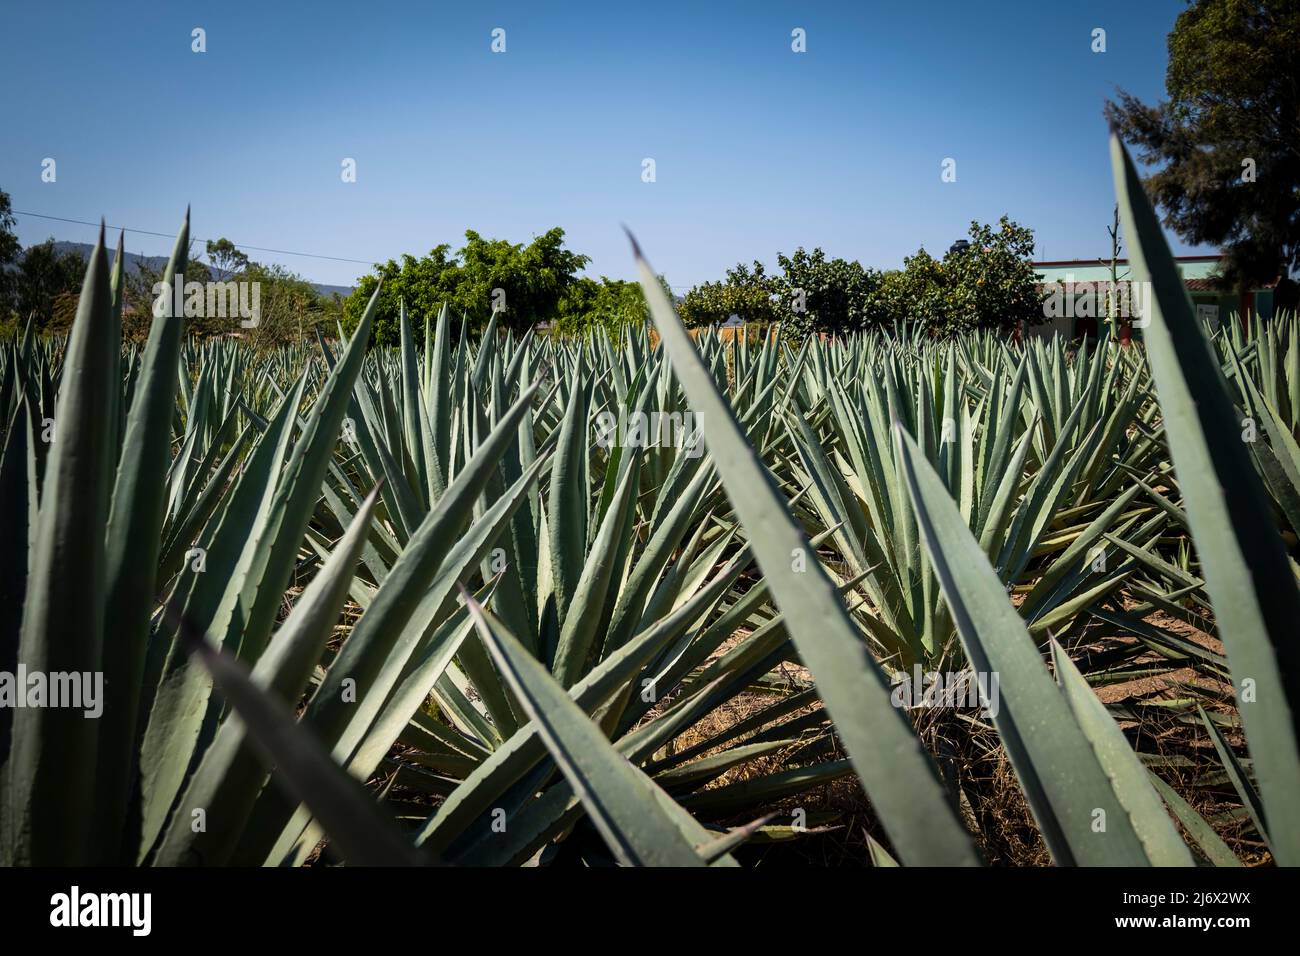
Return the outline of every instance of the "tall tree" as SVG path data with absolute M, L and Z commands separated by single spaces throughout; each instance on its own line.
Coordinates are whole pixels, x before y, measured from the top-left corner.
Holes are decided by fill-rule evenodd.
M 125 295 L 126 307 L 123 317 L 123 332 L 127 338 L 138 341 L 146 340 L 152 325 L 155 306 L 159 304 L 157 289 L 163 280 L 166 265 L 160 260 L 153 267 L 142 253 L 135 259 L 135 267 L 125 270 Z M 208 282 L 212 277 L 209 268 L 201 261 L 189 260 L 185 268 L 185 282 Z M 189 319 L 187 323 L 187 330 L 196 332 L 202 319 Z
M 725 282 L 705 282 L 691 288 L 677 308 L 682 319 L 689 326 L 700 326 L 725 323 L 733 314 L 743 321 L 767 325 L 779 319 L 778 297 L 781 289 L 780 278 L 767 275 L 763 263 L 755 260 L 751 268 L 740 262 L 733 268 L 727 270 Z
M 0 321 L 16 306 L 17 275 L 16 268 L 21 252 L 21 246 L 13 229 L 16 223 L 12 210 L 10 196 L 0 189 Z
M 557 318 L 552 328 L 561 334 L 576 334 L 591 328 L 602 328 L 615 331 L 625 326 L 642 324 L 649 319 L 648 308 L 639 282 L 601 277 L 597 280 L 583 275 L 574 280 L 557 306 Z M 660 275 L 658 280 L 671 300 L 673 293 L 664 276 Z
M 216 240 L 207 240 L 206 251 L 211 270 L 217 281 L 226 281 L 248 269 L 250 262 L 249 257 L 235 246 L 233 242 L 223 237 Z
M 822 249 L 816 247 L 811 254 L 799 247 L 791 257 L 778 253 L 778 263 L 784 272 L 777 300 L 783 327 L 787 333 L 799 338 L 809 330 L 841 334 L 858 330 L 881 319 L 876 296 L 882 277 L 878 271 L 865 268 L 858 262 L 839 258 L 827 259 Z
M 493 311 L 500 311 L 499 325 L 519 330 L 558 317 L 560 305 L 590 258 L 564 248 L 564 230 L 556 227 L 539 236 L 527 245 L 486 238 L 468 229 L 464 246 L 454 253 L 448 244 L 439 244 L 421 259 L 408 255 L 375 266 L 375 271 L 360 278 L 354 291 L 344 303 L 343 327 L 354 329 L 379 281 L 383 280 L 371 340 L 373 344 L 396 345 L 399 340 L 398 328 L 399 304 L 404 301 L 409 313 L 420 323 L 425 317 L 435 316 L 445 302 L 454 318 L 465 312 L 475 326 L 482 326 Z
M 23 321 L 33 314 L 36 318 L 36 328 L 43 330 L 50 324 L 54 314 L 56 299 L 65 293 L 78 294 L 88 265 L 79 253 L 70 251 L 60 252 L 55 248 L 54 239 L 45 242 L 30 247 L 23 253 L 17 277 L 17 310 Z
M 1221 245 L 1226 255 L 1224 278 L 1234 288 L 1280 279 L 1277 303 L 1294 307 L 1297 287 L 1286 275 L 1300 268 L 1300 4 L 1293 0 L 1196 0 L 1178 18 L 1168 38 L 1167 100 L 1150 106 L 1124 91 L 1104 108 L 1107 118 L 1123 138 L 1139 148 L 1142 162 L 1161 167 L 1145 182 L 1152 198 L 1165 212 L 1165 223 L 1190 243 Z
M 537 237 L 527 245 L 509 243 L 505 240 L 488 240 L 472 230 L 466 232 L 466 245 L 459 251 L 462 264 L 458 296 L 464 308 L 473 316 L 483 308 L 502 311 L 500 322 L 506 326 L 521 330 L 541 321 L 557 317 L 559 304 L 580 270 L 589 262 L 590 258 L 564 248 L 564 229 L 556 227 Z
M 1012 329 L 1045 321 L 1041 296 L 1037 288 L 1037 275 L 1032 264 L 1034 242 L 1033 231 L 1003 216 L 995 226 L 972 221 L 968 232 L 969 242 L 949 249 L 941 263 L 942 286 L 945 291 L 945 324 L 931 323 L 931 331 L 949 334 L 975 328 Z

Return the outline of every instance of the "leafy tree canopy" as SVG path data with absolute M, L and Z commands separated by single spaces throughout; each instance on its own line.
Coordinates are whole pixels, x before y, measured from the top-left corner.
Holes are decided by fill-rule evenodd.
M 598 280 L 587 277 L 577 277 L 557 306 L 558 315 L 553 326 L 555 331 L 564 334 L 579 333 L 590 328 L 602 328 L 616 332 L 624 326 L 642 324 L 649 319 L 647 303 L 639 282 L 624 280 L 612 280 L 603 276 Z M 664 277 L 660 275 L 659 280 L 671 300 L 673 294 Z
M 1107 117 L 1122 138 L 1138 147 L 1141 161 L 1161 168 L 1145 181 L 1151 197 L 1166 212 L 1165 223 L 1190 243 L 1220 245 L 1226 256 L 1224 277 L 1231 286 L 1270 282 L 1300 267 L 1300 5 L 1293 0 L 1198 0 L 1180 14 L 1168 39 L 1167 100 L 1150 106 L 1124 91 L 1104 108 Z M 1286 281 L 1279 304 L 1294 302 L 1295 284 Z
M 223 237 L 217 240 L 207 240 L 206 251 L 212 273 L 218 281 L 224 281 L 242 272 L 249 267 L 250 261 L 248 256 L 237 248 L 231 240 Z
M 10 196 L 0 189 L 0 320 L 16 306 L 17 281 L 16 266 L 21 254 L 21 246 L 17 237 L 13 230 L 16 223 L 13 213 Z
M 968 232 L 969 244 L 952 247 L 940 263 L 921 253 L 906 262 L 904 273 L 914 273 L 904 280 L 905 294 L 892 300 L 886 312 L 891 321 L 916 321 L 932 332 L 945 335 L 977 328 L 1016 328 L 1022 323 L 1033 324 L 1043 322 L 1042 296 L 1036 288 L 1037 276 L 1032 266 L 1033 232 L 1003 216 L 996 227 L 972 221 Z
M 704 326 L 724 323 L 734 315 L 745 321 L 766 325 L 780 319 L 780 311 L 777 299 L 780 294 L 780 282 L 767 276 L 762 262 L 754 261 L 752 267 L 747 267 L 742 263 L 727 271 L 725 281 L 703 283 L 690 289 L 678 307 L 678 313 L 688 326 Z
M 484 238 L 473 230 L 467 230 L 465 245 L 454 253 L 448 244 L 438 245 L 421 259 L 409 255 L 377 265 L 375 271 L 361 278 L 343 307 L 345 329 L 354 329 L 382 277 L 372 342 L 387 345 L 397 344 L 400 301 L 405 301 L 408 311 L 418 317 L 434 316 L 445 302 L 453 315 L 467 314 L 474 325 L 483 325 L 494 310 L 500 310 L 499 324 L 519 331 L 538 322 L 556 320 L 560 305 L 590 258 L 564 248 L 564 231 L 557 226 L 525 245 Z
M 188 332 L 201 337 L 236 333 L 255 346 L 282 344 L 305 339 L 315 325 L 326 322 L 331 332 L 342 308 L 339 302 L 320 295 L 311 283 L 284 266 L 254 262 L 230 240 L 223 238 L 206 243 L 208 263 L 190 260 L 185 267 L 185 283 L 230 282 L 255 284 L 258 325 L 243 327 L 241 319 L 230 316 L 203 316 L 186 318 Z M 124 328 L 129 337 L 140 338 L 147 336 L 152 317 L 155 285 L 163 280 L 163 268 L 152 268 L 142 257 L 135 270 L 127 274 L 127 299 L 132 311 L 124 319 Z
M 1003 216 L 995 226 L 971 222 L 968 244 L 955 246 L 939 261 L 922 249 L 904 260 L 904 269 L 882 273 L 853 261 L 827 257 L 820 248 L 776 256 L 782 273 L 769 276 L 761 262 L 728 270 L 725 281 L 704 283 L 689 290 L 679 310 L 686 323 L 694 325 L 722 324 L 732 315 L 760 324 L 781 322 L 785 337 L 797 340 L 810 332 L 841 334 L 911 322 L 938 336 L 974 328 L 1016 328 L 1023 322 L 1042 322 L 1043 314 L 1032 263 L 1033 233 Z
M 17 274 L 17 312 L 23 322 L 34 315 L 37 328 L 43 330 L 50 325 L 55 313 L 55 301 L 65 294 L 75 295 L 79 293 L 87 266 L 80 254 L 71 251 L 59 252 L 52 238 L 44 242 L 27 248 L 22 255 Z
M 814 329 L 834 334 L 844 334 L 882 320 L 877 293 L 881 282 L 881 274 L 876 270 L 864 268 L 859 262 L 839 258 L 828 259 L 819 247 L 808 253 L 800 246 L 791 257 L 778 253 L 778 262 L 784 273 L 777 291 L 780 317 L 795 335 Z

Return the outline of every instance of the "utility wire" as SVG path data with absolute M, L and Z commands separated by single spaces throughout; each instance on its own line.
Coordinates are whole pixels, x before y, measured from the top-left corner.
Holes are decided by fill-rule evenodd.
M 375 260 L 364 260 L 254 246 L 236 242 L 235 244 L 239 249 L 343 262 L 354 263 L 369 266 L 375 266 Z M 34 217 L 49 220 L 99 227 L 100 223 L 28 212 L 14 211 L 14 215 Z M 109 230 L 115 230 L 165 238 L 175 238 L 174 234 L 111 225 L 104 227 Z M 192 242 L 206 242 L 210 240 L 193 237 Z
M 334 261 L 360 264 L 369 267 L 374 267 L 379 260 L 365 260 L 261 247 L 235 242 L 234 245 L 241 250 L 248 250 Z M 23 212 L 14 210 L 12 215 L 33 217 L 42 219 L 97 227 L 101 223 L 30 212 Z M 106 230 L 116 230 L 174 240 L 175 234 L 111 225 L 107 225 Z M 193 236 L 190 243 L 211 241 Z M 690 289 L 690 286 L 671 285 L 675 289 Z

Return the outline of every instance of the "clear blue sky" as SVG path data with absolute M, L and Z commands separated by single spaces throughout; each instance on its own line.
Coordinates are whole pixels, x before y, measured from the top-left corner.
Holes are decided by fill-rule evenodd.
M 1163 95 L 1167 37 L 1182 0 L 1076 2 L 936 0 L 842 3 L 367 3 L 2 2 L 0 44 L 7 93 L 0 103 L 0 183 L 18 210 L 172 232 L 190 202 L 195 236 L 370 261 L 460 241 L 466 228 L 519 242 L 559 224 L 572 247 L 593 256 L 589 274 L 633 277 L 622 221 L 636 232 L 651 261 L 680 292 L 736 263 L 812 246 L 880 268 L 895 267 L 920 246 L 941 254 L 972 220 L 993 221 L 1004 213 L 1037 231 L 1039 259 L 1106 255 L 1112 201 L 1102 102 L 1119 85 L 1149 100 Z M 367 268 L 343 262 L 253 253 L 254 259 L 282 262 L 314 281 L 349 285 Z M 20 240 L 92 240 L 93 228 L 19 217 Z M 166 253 L 167 240 L 128 234 L 129 251 Z M 206 29 L 207 53 L 190 52 L 193 27 Z M 807 30 L 807 53 L 791 52 L 791 29 Z M 1090 52 L 1092 28 L 1106 29 L 1107 52 Z M 941 183 L 941 161 L 957 160 L 957 183 Z M 44 157 L 57 160 L 57 183 L 40 181 Z M 357 160 L 357 183 L 340 181 L 344 157 Z M 491 30 L 506 29 L 506 53 L 491 53 Z M 656 160 L 656 183 L 641 182 L 645 157 Z

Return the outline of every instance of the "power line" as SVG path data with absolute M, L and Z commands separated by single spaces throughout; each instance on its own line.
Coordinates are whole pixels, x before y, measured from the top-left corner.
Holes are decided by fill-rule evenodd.
M 276 249 L 256 246 L 236 242 L 233 244 L 241 250 L 247 250 L 333 261 L 352 263 L 373 267 L 377 264 L 378 260 L 366 260 Z M 49 220 L 95 227 L 100 226 L 99 222 L 74 219 L 30 212 L 12 211 L 15 216 L 25 216 Z M 169 239 L 175 239 L 175 234 L 113 225 L 105 225 L 106 230 L 114 230 Z M 191 242 L 205 242 L 212 241 L 192 236 Z M 688 289 L 692 287 L 673 284 L 670 288 L 679 289 Z
M 364 260 L 255 246 L 236 242 L 235 245 L 242 250 L 247 250 L 359 264 L 367 266 L 375 266 L 375 260 Z M 34 217 L 49 220 L 99 227 L 100 223 L 29 212 L 14 211 L 14 215 Z M 104 227 L 107 229 L 165 238 L 175 238 L 174 234 L 112 225 Z M 192 242 L 207 242 L 211 240 L 193 237 Z

